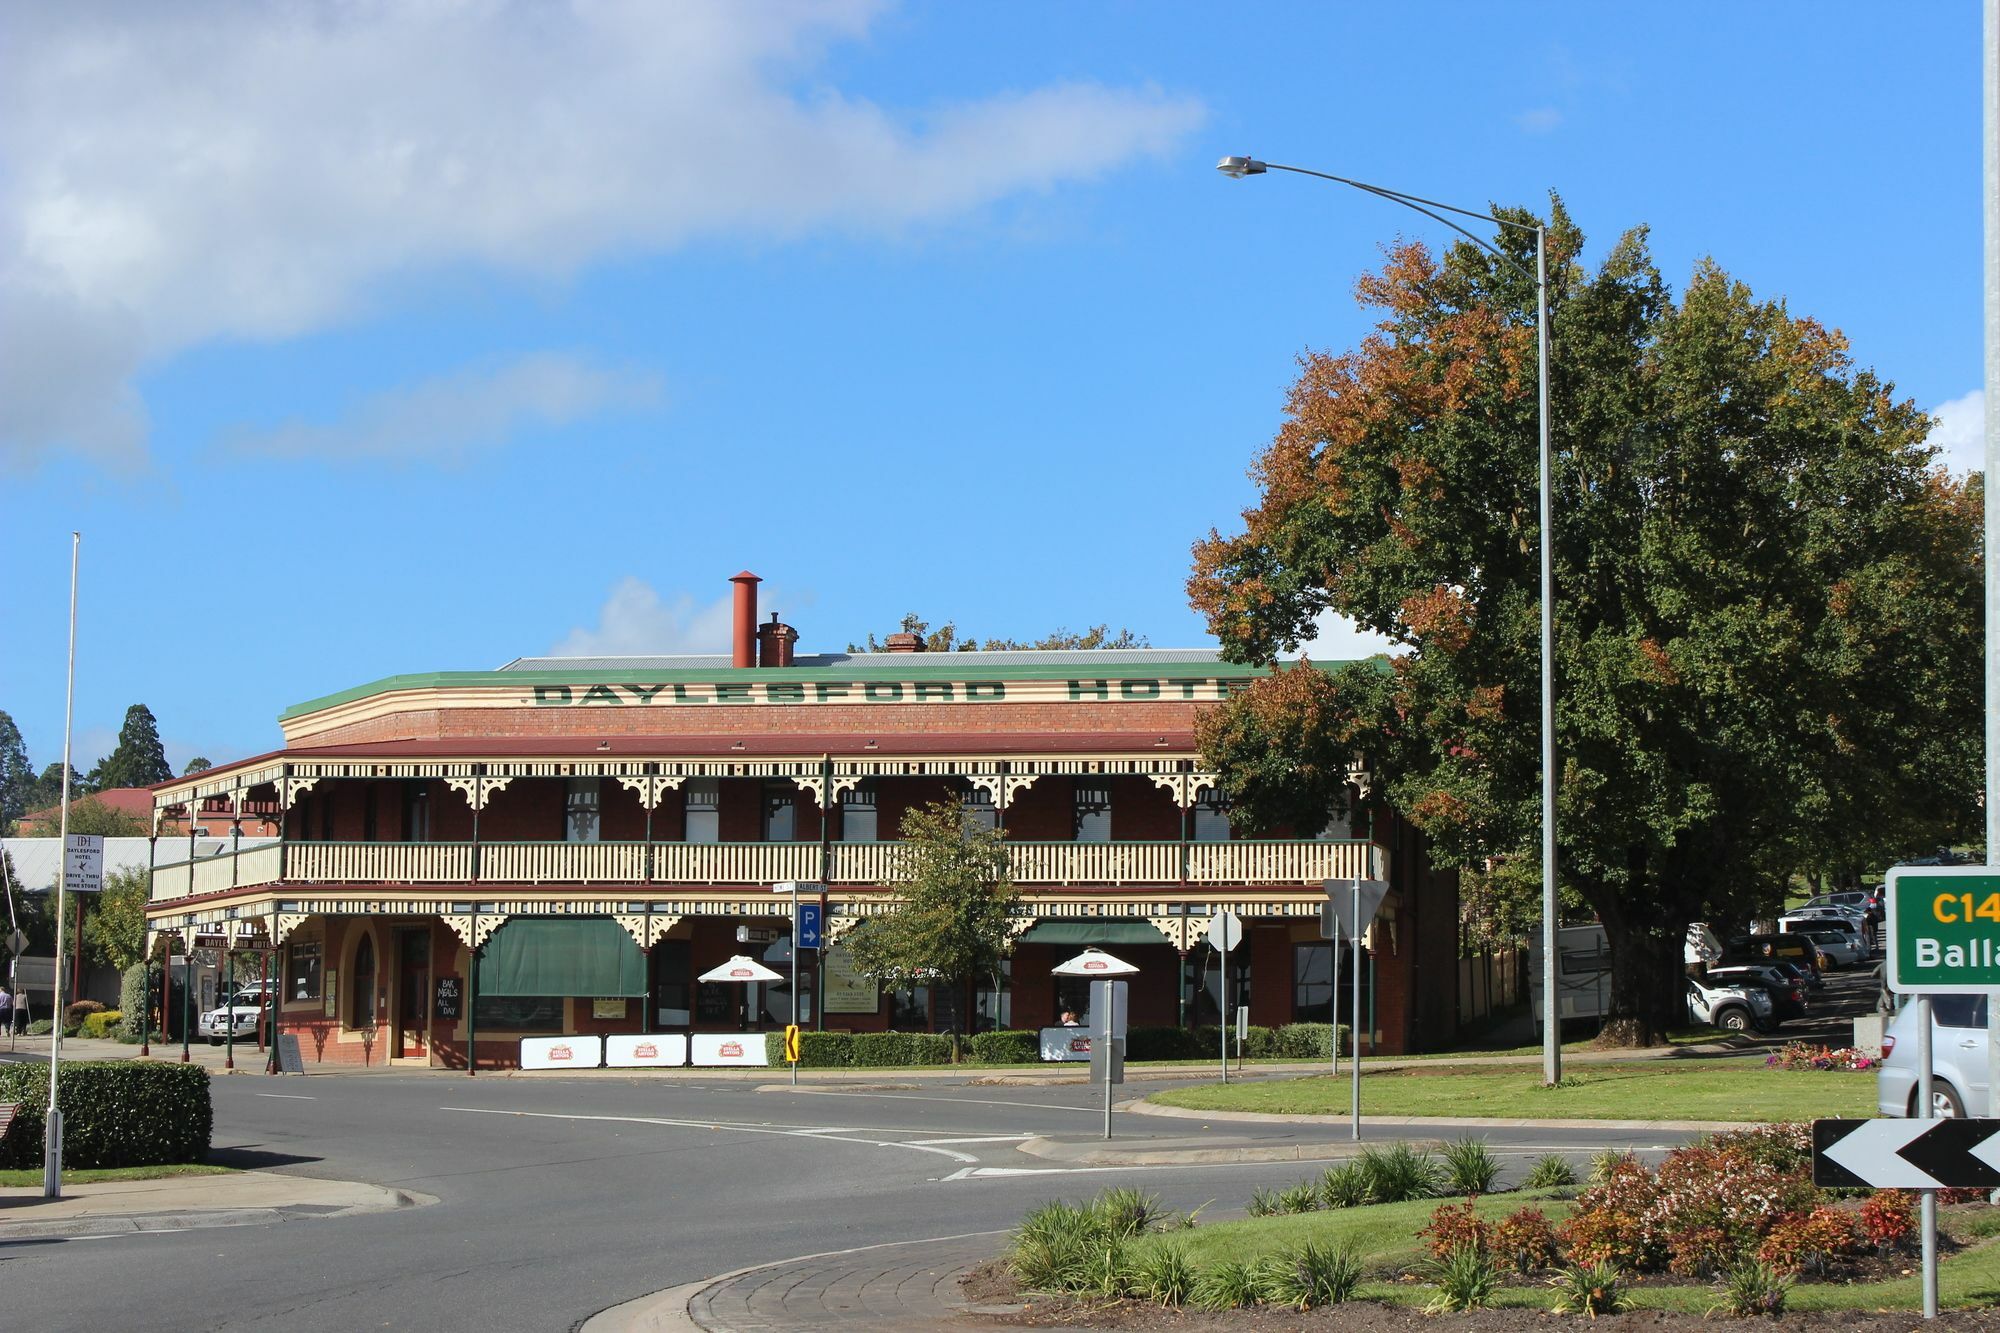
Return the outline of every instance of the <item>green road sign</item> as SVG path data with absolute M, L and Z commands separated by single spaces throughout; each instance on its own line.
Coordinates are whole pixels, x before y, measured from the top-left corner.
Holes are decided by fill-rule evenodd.
M 1900 867 L 1890 869 L 1886 877 L 1887 985 L 1897 993 L 1981 993 L 2000 989 L 2000 873 L 1990 866 Z

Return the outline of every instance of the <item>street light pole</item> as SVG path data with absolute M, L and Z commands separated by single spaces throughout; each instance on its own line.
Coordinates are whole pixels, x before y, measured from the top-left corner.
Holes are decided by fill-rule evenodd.
M 1561 1080 L 1560 1032 L 1556 1012 L 1558 900 L 1556 886 L 1552 639 L 1553 621 L 1549 343 L 1545 228 L 1310 169 L 1260 161 L 1246 156 L 1227 156 L 1216 167 L 1234 179 L 1278 170 L 1343 184 L 1402 205 L 1453 229 L 1519 274 L 1533 279 L 1537 292 L 1539 556 L 1540 568 L 1540 646 L 1542 799 L 1541 803 L 1544 990 L 1543 1061 L 1544 1082 L 1553 1085 Z M 1448 213 L 1536 234 L 1536 267 L 1534 273 L 1487 241 L 1443 214 Z

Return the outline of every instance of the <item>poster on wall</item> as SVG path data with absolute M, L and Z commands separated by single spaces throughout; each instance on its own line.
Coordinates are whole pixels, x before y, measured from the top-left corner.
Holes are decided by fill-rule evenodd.
M 621 998 L 593 998 L 592 1003 L 592 1018 L 599 1020 L 623 1020 L 627 1014 L 627 1001 Z
M 325 971 L 324 978 L 323 1001 L 324 1016 L 330 1018 L 337 1014 L 337 969 L 330 968 Z
M 439 976 L 436 981 L 433 1014 L 436 1019 L 443 1021 L 454 1021 L 462 1018 L 462 1001 L 463 995 L 461 978 L 455 975 Z
M 879 996 L 876 982 L 858 972 L 852 952 L 837 944 L 826 947 L 823 957 L 825 996 L 825 1010 L 827 1014 L 875 1014 L 879 1008 Z

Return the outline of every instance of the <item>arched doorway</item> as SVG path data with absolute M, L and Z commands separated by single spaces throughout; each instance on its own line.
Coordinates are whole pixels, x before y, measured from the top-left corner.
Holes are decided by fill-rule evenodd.
M 349 990 L 350 998 L 350 1026 L 357 1030 L 372 1027 L 376 1020 L 376 955 L 371 933 L 363 933 L 356 949 Z

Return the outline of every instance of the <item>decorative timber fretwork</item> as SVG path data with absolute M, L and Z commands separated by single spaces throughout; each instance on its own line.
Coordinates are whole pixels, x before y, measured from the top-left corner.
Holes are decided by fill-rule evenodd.
M 1148 775 L 1155 785 L 1167 791 L 1180 808 L 1185 809 L 1195 804 L 1200 798 L 1202 792 L 1216 787 L 1219 779 L 1217 774 L 1202 772 L 1156 773 Z
M 640 948 L 649 949 L 682 919 L 679 915 L 621 914 L 614 915 L 614 921 L 631 935 Z
M 445 777 L 446 785 L 464 796 L 473 811 L 483 810 L 492 795 L 505 789 L 514 779 L 510 776 L 498 776 L 475 775 L 462 777 Z
M 617 779 L 621 785 L 637 794 L 642 806 L 648 810 L 655 809 L 667 791 L 679 789 L 686 779 L 679 775 L 638 775 L 634 776 L 621 776 Z
M 302 778 L 283 778 L 278 783 L 282 807 L 291 809 L 299 797 L 317 785 L 319 781 L 318 777 Z
M 790 899 L 773 894 L 755 898 L 691 898 L 657 899 L 650 904 L 653 912 L 677 917 L 688 916 L 790 916 Z
M 275 919 L 274 943 L 283 943 L 293 931 L 304 924 L 310 918 L 308 913 L 277 913 Z
M 441 918 L 463 944 L 474 950 L 480 948 L 497 929 L 507 921 L 507 915 L 482 912 L 478 913 L 445 913 Z

